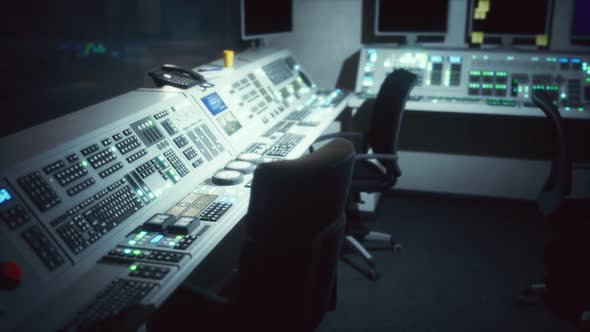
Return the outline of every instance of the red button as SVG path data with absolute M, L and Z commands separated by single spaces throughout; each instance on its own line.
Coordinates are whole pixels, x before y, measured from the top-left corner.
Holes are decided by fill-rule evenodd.
M 8 281 L 15 282 L 20 282 L 22 278 L 22 270 L 20 266 L 16 263 L 14 262 L 6 262 L 1 264 L 1 274 L 2 278 Z

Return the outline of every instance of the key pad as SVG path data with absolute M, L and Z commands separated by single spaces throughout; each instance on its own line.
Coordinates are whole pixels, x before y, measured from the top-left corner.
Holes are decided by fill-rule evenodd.
M 61 200 L 57 193 L 52 189 L 48 183 L 39 172 L 35 172 L 18 179 L 17 181 L 26 194 L 42 212 L 48 210 L 61 203 Z

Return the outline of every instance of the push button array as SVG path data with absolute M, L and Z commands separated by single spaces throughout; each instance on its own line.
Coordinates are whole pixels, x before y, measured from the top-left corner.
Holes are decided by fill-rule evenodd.
M 91 186 L 97 182 L 92 178 L 90 178 L 86 180 L 71 188 L 66 191 L 69 196 L 73 196 L 77 194 Z
M 26 211 L 23 206 L 19 204 L 19 205 L 10 208 L 1 212 L 0 217 L 6 224 L 11 230 L 13 230 L 29 222 L 31 219 L 30 215 Z
M 55 171 L 64 167 L 65 167 L 65 163 L 62 159 L 44 167 L 43 168 L 44 172 L 47 174 L 49 174 Z
M 49 270 L 52 271 L 62 265 L 65 261 L 63 257 L 56 248 L 53 243 L 51 243 L 47 236 L 43 233 L 38 225 L 34 225 L 21 233 L 21 235 L 25 241 L 31 248 Z
M 117 314 L 125 308 L 133 304 L 140 303 L 153 289 L 157 287 L 156 283 L 139 281 L 124 279 L 116 279 L 95 296 L 97 297 L 80 312 L 79 312 L 74 320 L 68 324 L 64 330 L 85 330 L 95 326 L 97 322 L 102 321 Z
M 109 149 L 106 149 L 102 151 L 93 155 L 88 158 L 88 161 L 92 166 L 95 169 L 99 168 L 103 166 L 116 159 L 116 155 L 113 151 Z
M 73 182 L 78 179 L 79 179 L 88 174 L 88 170 L 80 164 L 75 164 L 63 170 L 58 172 L 54 175 L 56 179 L 60 184 L 60 185 L 64 186 Z
M 136 136 L 132 136 L 116 144 L 117 149 L 119 150 L 121 154 L 125 154 L 141 146 L 141 143 Z
M 269 149 L 266 153 L 267 156 L 276 157 L 284 157 L 288 155 L 303 138 L 305 136 L 287 133 L 286 133 L 274 144 Z
M 100 172 L 99 175 L 101 178 L 105 178 L 109 176 L 119 170 L 123 168 L 123 163 L 121 162 L 119 162 L 115 164 Z
M 199 219 L 205 221 L 209 221 L 214 222 L 220 219 L 227 211 L 232 205 L 232 203 L 226 202 L 215 202 L 210 205 L 199 215 Z
M 85 156 L 86 156 L 99 150 L 100 148 L 101 147 L 97 144 L 93 144 L 93 145 L 87 147 L 81 150 L 82 155 Z
M 39 172 L 35 172 L 18 179 L 17 181 L 27 195 L 39 209 L 41 212 L 48 210 L 61 203 L 61 199 L 42 176 Z
M 132 277 L 137 277 L 149 279 L 160 280 L 164 278 L 170 271 L 170 268 L 162 267 L 151 266 L 149 265 L 140 264 L 136 265 L 132 265 L 132 270 L 128 275 Z
M 164 154 L 164 155 L 180 176 L 183 177 L 188 174 L 189 174 L 189 170 L 173 150 L 167 150 Z
M 148 154 L 147 150 L 146 149 L 142 149 L 140 150 L 126 158 L 127 162 L 130 163 L 131 163 L 144 156 Z

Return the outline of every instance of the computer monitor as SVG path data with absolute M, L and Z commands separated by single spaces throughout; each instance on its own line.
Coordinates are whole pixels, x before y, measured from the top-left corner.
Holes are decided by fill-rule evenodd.
M 254 39 L 291 32 L 293 27 L 293 4 L 292 0 L 241 0 L 241 22 L 242 40 L 249 40 Z
M 509 36 L 518 37 L 534 37 L 538 35 L 549 35 L 553 4 L 553 0 L 498 0 L 482 2 L 478 0 L 471 0 L 468 16 L 468 26 L 470 34 L 473 32 L 482 32 L 484 36 L 493 37 Z
M 388 0 L 378 0 L 376 3 L 375 16 L 375 34 L 378 36 L 395 36 L 411 34 L 428 35 L 443 35 L 447 32 L 448 4 L 449 0 L 412 0 L 408 1 Z
M 576 0 L 574 6 L 574 10 L 572 18 L 572 25 L 571 36 L 574 41 L 579 41 L 581 40 L 590 41 L 590 1 L 586 0 Z

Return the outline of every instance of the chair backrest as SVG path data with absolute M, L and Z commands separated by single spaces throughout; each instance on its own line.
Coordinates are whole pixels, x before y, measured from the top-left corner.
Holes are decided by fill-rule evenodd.
M 367 136 L 367 140 L 374 153 L 378 153 L 397 154 L 402 117 L 403 111 L 405 107 L 406 101 L 417 80 L 417 76 L 409 71 L 402 69 L 397 69 L 386 77 L 381 86 L 375 101 L 371 122 Z M 388 171 L 398 170 L 399 168 L 396 161 L 379 161 Z
M 282 324 L 276 330 L 305 330 L 315 325 L 328 310 L 335 294 L 336 269 L 345 226 L 345 205 L 349 190 L 354 159 L 354 148 L 348 140 L 334 139 L 316 151 L 299 159 L 261 164 L 255 171 L 246 223 L 247 238 L 242 247 L 238 277 L 237 300 L 240 307 L 244 307 L 250 323 L 255 322 L 263 325 Z
M 555 143 L 551 164 L 550 173 L 537 199 L 537 205 L 540 212 L 544 215 L 550 215 L 556 212 L 560 207 L 565 196 L 571 192 L 572 170 L 572 162 L 567 150 L 566 140 L 561 117 L 559 111 L 548 94 L 541 90 L 535 90 L 532 95 L 532 100 L 543 112 L 550 122 L 553 139 Z

